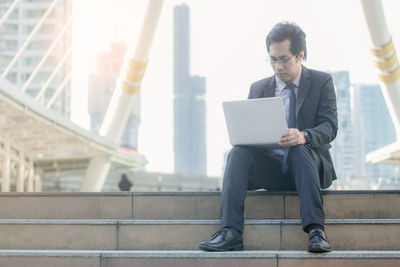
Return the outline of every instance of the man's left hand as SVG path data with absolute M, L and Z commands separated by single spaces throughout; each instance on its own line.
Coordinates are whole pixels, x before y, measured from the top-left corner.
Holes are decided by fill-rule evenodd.
M 304 136 L 304 133 L 295 128 L 292 128 L 288 129 L 288 132 L 283 134 L 280 139 L 279 145 L 284 146 L 294 146 L 307 143 L 306 142 L 306 140 Z

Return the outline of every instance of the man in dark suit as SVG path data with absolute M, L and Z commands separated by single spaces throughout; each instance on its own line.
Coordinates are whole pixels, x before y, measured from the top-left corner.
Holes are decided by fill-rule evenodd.
M 269 54 L 269 61 L 274 71 L 275 75 L 253 83 L 250 89 L 249 98 L 257 98 L 281 96 L 289 129 L 281 136 L 280 143 L 281 149 L 266 149 L 242 146 L 234 146 L 229 154 L 224 175 L 221 203 L 221 229 L 214 234 L 211 241 L 201 243 L 199 248 L 208 251 L 243 250 L 243 239 L 242 241 L 244 203 L 247 190 L 264 189 L 273 191 L 296 190 L 300 200 L 300 213 L 303 231 L 309 233 L 308 252 L 330 252 L 330 246 L 324 232 L 324 215 L 321 190 L 329 187 L 336 176 L 329 151 L 330 144 L 336 136 L 338 123 L 335 93 L 331 75 L 327 73 L 309 69 L 302 65 L 302 60 L 306 58 L 307 54 L 305 34 L 299 26 L 294 23 L 286 22 L 280 22 L 269 33 L 266 40 L 267 50 Z M 259 120 L 256 113 L 254 119 Z

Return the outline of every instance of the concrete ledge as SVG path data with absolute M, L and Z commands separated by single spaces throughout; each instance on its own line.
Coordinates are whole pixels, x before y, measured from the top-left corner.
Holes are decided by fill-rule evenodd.
M 157 257 L 170 258 L 241 258 L 329 258 L 333 259 L 338 258 L 344 258 L 353 259 L 360 258 L 381 259 L 385 258 L 394 259 L 400 259 L 400 251 L 374 251 L 368 250 L 346 251 L 347 250 L 339 251 L 335 251 L 323 254 L 319 254 L 309 253 L 305 251 L 297 251 L 261 250 L 248 251 L 228 252 L 207 252 L 196 250 L 158 251 L 157 250 L 151 251 L 139 250 L 135 251 L 129 250 L 124 251 L 113 251 L 101 253 L 102 257 L 128 257 L 153 258 Z
M 0 250 L 0 257 L 12 257 L 16 256 L 23 257 L 98 257 L 116 258 L 118 257 L 129 258 L 290 258 L 309 258 L 313 259 L 317 258 L 322 259 L 326 258 L 333 259 L 339 258 L 352 259 L 364 258 L 365 259 L 400 259 L 400 251 L 396 250 L 381 251 L 371 250 L 357 250 L 351 251 L 343 250 L 339 250 L 321 254 L 309 253 L 305 251 L 293 250 L 284 251 L 280 250 L 260 250 L 248 251 L 226 252 L 207 252 L 199 250 L 171 250 L 167 251 L 163 250 Z
M 172 220 L 131 220 L 127 219 L 121 220 L 101 220 L 79 219 L 0 219 L 0 225 L 22 225 L 26 224 L 31 225 L 101 225 L 215 225 L 213 224 L 219 225 L 220 221 L 218 220 L 205 220 L 201 219 L 197 220 L 178 220 L 180 219 Z M 380 224 L 378 225 L 391 224 L 400 224 L 400 219 L 325 219 L 325 225 L 357 224 L 362 225 L 364 224 L 369 225 Z M 246 219 L 244 222 L 245 225 L 301 225 L 301 219 Z
M 339 251 L 323 254 L 313 254 L 302 251 L 278 251 L 274 250 L 213 253 L 198 251 L 108 251 L 101 250 L 97 251 L 85 251 L 77 250 L 65 251 L 43 250 L 39 251 L 31 250 L 10 251 L 4 250 L 0 250 L 0 266 L 37 267 L 76 267 L 80 266 L 91 267 L 120 267 L 133 266 L 158 267 L 209 266 L 232 267 L 256 267 L 261 266 L 268 267 L 297 266 L 312 267 L 323 266 L 328 267 L 347 266 L 354 267 L 375 266 L 392 267 L 399 266 L 400 262 L 400 257 L 399 252 L 387 251 L 354 251 L 349 253 L 348 251 Z
M 100 193 L 82 193 L 78 192 L 68 193 L 0 193 L 0 218 L 27 219 L 141 219 L 219 219 L 220 192 L 122 192 Z M 371 219 L 378 218 L 400 218 L 400 191 L 390 190 L 386 191 L 323 191 L 326 218 L 355 218 Z M 296 192 L 281 192 L 253 191 L 248 193 L 245 205 L 245 219 L 299 219 L 299 202 Z
M 52 196 L 90 196 L 94 197 L 99 196 L 118 196 L 122 197 L 137 196 L 220 196 L 221 192 L 217 192 L 213 191 L 209 192 L 189 191 L 170 191 L 166 192 L 21 192 L 0 192 L 0 197 L 12 197 L 27 196 L 31 197 Z M 322 190 L 322 195 L 337 195 L 335 194 L 346 195 L 350 194 L 363 195 L 367 194 L 370 195 L 393 194 L 400 195 L 400 190 Z M 297 195 L 296 191 L 268 191 L 261 190 L 257 191 L 248 191 L 248 195 Z
M 120 220 L 99 220 L 79 219 L 0 219 L 0 225 L 114 225 L 118 224 Z
M 101 256 L 103 252 L 107 252 L 108 251 L 100 250 L 26 250 L 22 249 L 20 250 L 0 250 L 0 257 L 7 257 L 5 256 L 12 257 L 16 256 L 25 257 L 39 256 L 54 257 L 99 257 Z
M 95 249 L 144 250 L 167 250 L 196 249 L 201 241 L 209 240 L 212 233 L 216 232 L 220 227 L 219 220 L 48 220 L 12 220 L 2 219 L 0 223 L 0 231 L 2 235 L 0 242 L 0 248 L 5 249 L 84 249 L 91 250 Z M 400 240 L 396 237 L 400 236 L 400 219 L 375 220 L 330 219 L 326 221 L 326 233 L 333 249 L 348 250 L 379 250 L 400 249 Z M 244 231 L 244 244 L 246 250 L 307 250 L 308 235 L 302 231 L 300 220 L 245 220 Z
M 4 193 L 0 195 L 0 218 L 5 218 L 24 219 L 33 218 L 37 219 L 54 218 L 67 219 L 71 218 L 82 219 L 110 219 L 133 218 L 132 202 L 133 198 L 131 194 L 127 194 L 123 193 L 119 194 L 99 194 L 95 193 L 91 194 L 71 193 L 17 193 Z

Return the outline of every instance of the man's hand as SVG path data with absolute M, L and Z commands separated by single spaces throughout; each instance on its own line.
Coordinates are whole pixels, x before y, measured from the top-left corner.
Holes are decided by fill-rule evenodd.
M 306 142 L 306 140 L 304 136 L 304 133 L 295 128 L 290 128 L 287 133 L 285 133 L 281 136 L 279 144 L 282 146 L 294 146 L 307 143 Z

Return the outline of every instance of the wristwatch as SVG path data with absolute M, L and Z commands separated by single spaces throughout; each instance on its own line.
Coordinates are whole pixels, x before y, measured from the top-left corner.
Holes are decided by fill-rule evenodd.
M 306 142 L 305 144 L 307 145 L 310 144 L 311 140 L 311 137 L 309 133 L 307 132 L 309 131 L 302 131 L 304 135 Z

